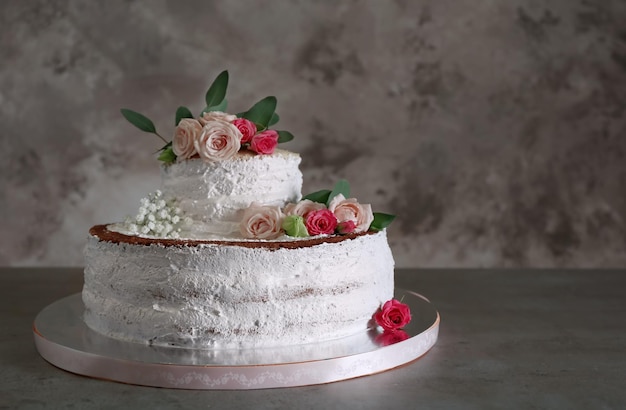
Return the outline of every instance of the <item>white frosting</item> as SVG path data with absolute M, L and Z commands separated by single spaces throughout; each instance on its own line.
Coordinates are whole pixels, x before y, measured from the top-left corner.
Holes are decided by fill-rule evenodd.
M 86 323 L 95 330 L 108 336 L 150 344 L 215 348 L 239 348 L 298 344 L 338 338 L 365 331 L 373 314 L 381 304 L 393 297 L 394 261 L 387 242 L 387 234 L 383 231 L 337 242 L 291 249 L 250 248 L 241 246 L 212 244 L 181 246 L 143 245 L 106 242 L 91 235 L 86 246 L 85 284 L 83 291 Z
M 187 160 L 164 166 L 162 170 L 162 191 L 165 197 L 176 198 L 185 215 L 191 217 L 193 223 L 187 232 L 181 232 L 181 237 L 200 239 L 213 239 L 239 237 L 239 223 L 244 209 L 254 202 L 283 207 L 286 203 L 298 201 L 301 197 L 302 175 L 298 167 L 302 158 L 297 154 L 277 149 L 273 155 L 254 155 L 250 153 L 240 153 L 231 160 L 219 162 L 206 162 L 200 159 Z

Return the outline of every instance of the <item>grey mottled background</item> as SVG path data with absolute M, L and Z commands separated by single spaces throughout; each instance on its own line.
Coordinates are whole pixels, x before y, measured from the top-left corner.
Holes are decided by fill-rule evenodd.
M 603 267 L 626 266 L 626 2 L 605 0 L 405 1 L 103 1 L 2 1 L 0 23 L 1 226 L 0 265 L 82 265 L 82 246 L 90 225 L 119 220 L 136 210 L 139 198 L 159 187 L 158 164 L 152 152 L 161 146 L 159 139 L 136 130 L 119 115 L 119 107 L 133 108 L 153 118 L 163 134 L 171 134 L 175 109 L 181 104 L 201 110 L 204 93 L 211 80 L 223 69 L 231 71 L 230 110 L 238 112 L 266 95 L 277 95 L 282 128 L 293 132 L 297 139 L 284 147 L 302 153 L 306 192 L 331 186 L 341 176 L 351 181 L 354 195 L 378 209 L 399 215 L 388 233 L 399 267 L 592 266 Z

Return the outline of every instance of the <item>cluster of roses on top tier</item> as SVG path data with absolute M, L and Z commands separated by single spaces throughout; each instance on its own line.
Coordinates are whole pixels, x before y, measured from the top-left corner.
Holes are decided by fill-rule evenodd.
M 176 128 L 172 142 L 172 148 L 175 155 L 180 159 L 186 159 L 198 156 L 206 161 L 219 161 L 231 158 L 242 148 L 246 148 L 258 154 L 272 154 L 278 143 L 279 136 L 277 131 L 267 129 L 261 132 L 257 132 L 257 127 L 252 121 L 219 111 L 210 111 L 204 113 L 199 119 L 187 118 L 181 119 Z
M 122 115 L 140 130 L 157 135 L 166 145 L 161 148 L 158 159 L 166 163 L 172 163 L 178 159 L 182 160 L 197 157 L 210 162 L 226 160 L 233 157 L 240 149 L 244 149 L 266 155 L 272 154 L 279 143 L 291 141 L 294 137 L 290 132 L 268 129 L 280 120 L 276 112 L 277 100 L 273 95 L 263 98 L 246 111 L 234 115 L 225 113 L 227 105 L 226 94 L 229 76 L 227 71 L 222 71 L 212 83 L 205 96 L 206 105 L 197 120 L 187 107 L 179 106 L 176 112 L 175 123 L 176 127 L 173 140 L 169 142 L 157 132 L 154 123 L 144 115 L 129 109 L 121 109 Z
M 322 235 L 359 233 L 382 230 L 392 222 L 395 216 L 382 213 L 374 213 L 370 204 L 360 204 L 356 198 L 349 198 L 350 189 L 348 181 L 340 180 L 335 186 L 333 190 L 321 190 L 305 196 L 302 200 L 296 203 L 289 203 L 282 210 L 279 206 L 263 205 L 254 202 L 244 211 L 240 226 L 240 231 L 243 237 L 254 239 L 276 239 L 284 234 L 294 237 L 304 237 Z

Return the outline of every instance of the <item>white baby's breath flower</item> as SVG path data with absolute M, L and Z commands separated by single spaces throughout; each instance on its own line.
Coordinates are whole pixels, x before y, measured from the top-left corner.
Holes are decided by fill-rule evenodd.
M 159 189 L 140 200 L 141 204 L 136 217 L 127 217 L 123 224 L 126 230 L 133 234 L 167 238 L 180 237 L 181 228 L 190 226 L 193 222 L 192 219 L 184 215 L 183 211 L 177 206 L 179 202 L 174 198 L 165 198 Z

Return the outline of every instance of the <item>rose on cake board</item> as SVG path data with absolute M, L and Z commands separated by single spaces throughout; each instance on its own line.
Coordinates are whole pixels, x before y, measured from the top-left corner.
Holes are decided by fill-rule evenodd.
M 241 150 L 247 150 L 260 155 L 272 155 L 278 144 L 290 141 L 295 137 L 289 131 L 269 129 L 278 122 L 280 117 L 276 112 L 277 100 L 273 95 L 263 98 L 246 111 L 235 114 L 225 113 L 228 105 L 226 95 L 229 79 L 228 71 L 224 70 L 216 77 L 205 94 L 205 107 L 196 119 L 190 109 L 184 106 L 178 107 L 175 114 L 175 128 L 172 140 L 168 140 L 158 133 L 152 120 L 140 113 L 126 108 L 120 110 L 125 119 L 142 131 L 154 134 L 166 143 L 159 151 L 158 159 L 166 164 L 197 157 L 209 162 L 226 160 L 232 158 Z

